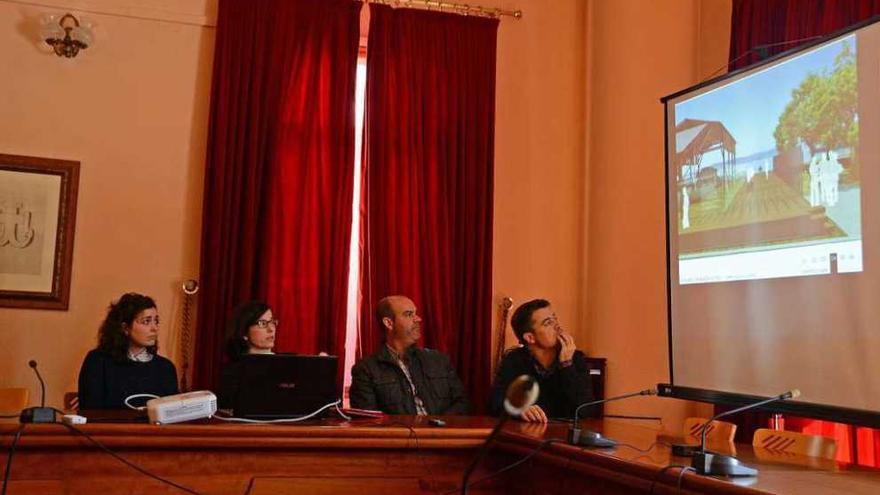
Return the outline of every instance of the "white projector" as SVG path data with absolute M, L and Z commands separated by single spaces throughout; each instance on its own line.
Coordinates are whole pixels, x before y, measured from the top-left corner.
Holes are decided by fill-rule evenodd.
M 217 397 L 211 391 L 195 391 L 181 394 L 167 396 L 149 400 L 146 404 L 149 422 L 156 424 L 170 424 L 211 417 L 217 412 Z

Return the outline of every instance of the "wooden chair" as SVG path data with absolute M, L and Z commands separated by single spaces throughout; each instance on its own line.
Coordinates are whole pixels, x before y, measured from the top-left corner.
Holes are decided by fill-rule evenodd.
M 707 428 L 706 437 L 707 441 L 716 442 L 732 442 L 734 438 L 737 427 L 735 424 L 723 421 L 715 420 Z M 689 439 L 694 439 L 699 442 L 701 435 L 701 429 L 708 419 L 696 417 L 690 417 L 685 420 L 683 431 L 684 436 Z
M 831 438 L 788 431 L 765 429 L 759 429 L 755 431 L 752 443 L 754 447 L 766 450 L 776 454 L 800 455 L 811 457 L 815 457 L 832 460 L 836 458 L 837 442 Z
M 25 388 L 0 388 L 0 413 L 9 414 L 18 413 L 28 405 L 29 395 L 29 390 Z

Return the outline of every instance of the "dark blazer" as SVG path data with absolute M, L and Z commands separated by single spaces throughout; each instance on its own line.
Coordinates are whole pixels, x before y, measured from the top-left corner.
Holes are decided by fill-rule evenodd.
M 388 414 L 416 414 L 415 401 L 410 387 L 405 375 L 398 365 L 395 358 L 384 344 L 379 351 L 357 363 L 352 370 L 352 383 L 349 394 L 351 406 L 357 408 L 383 411 Z M 465 394 L 463 386 L 450 362 L 448 357 L 436 351 L 411 346 L 406 352 L 410 374 L 417 391 L 428 413 L 436 415 L 467 414 L 471 409 Z
M 575 408 L 582 403 L 592 400 L 593 396 L 589 373 L 584 354 L 580 351 L 575 351 L 570 366 L 560 367 L 557 359 L 547 374 L 540 375 L 535 367 L 535 361 L 526 346 L 506 351 L 503 357 L 494 381 L 489 407 L 490 415 L 497 416 L 501 414 L 506 390 L 511 381 L 521 375 L 529 375 L 536 379 L 540 388 L 537 404 L 542 408 L 549 418 L 569 418 L 573 416 Z

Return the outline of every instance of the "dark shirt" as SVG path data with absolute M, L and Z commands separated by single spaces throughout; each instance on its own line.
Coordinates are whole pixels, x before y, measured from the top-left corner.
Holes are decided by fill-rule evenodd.
M 240 387 L 242 370 L 242 360 L 235 360 L 226 364 L 221 371 L 219 386 L 218 405 L 218 409 L 233 409 L 235 403 L 237 398 Z
M 125 408 L 124 399 L 135 394 L 151 394 L 159 396 L 178 394 L 176 369 L 171 361 L 156 354 L 150 362 L 138 362 L 127 359 L 121 363 L 114 361 L 112 357 L 101 350 L 96 349 L 89 352 L 85 358 L 80 371 L 78 383 L 78 392 L 79 408 L 83 410 Z M 133 405 L 142 405 L 145 400 L 131 401 Z
M 570 365 L 560 365 L 558 359 L 550 367 L 545 369 L 537 361 L 527 347 L 521 347 L 508 351 L 503 357 L 494 381 L 489 406 L 490 415 L 498 416 L 502 413 L 504 400 L 507 387 L 519 375 L 530 375 L 539 383 L 539 398 L 537 403 L 549 418 L 568 418 L 573 416 L 575 408 L 582 403 L 590 401 L 593 397 L 588 369 L 584 354 L 580 351 L 575 351 Z
M 373 355 L 358 362 L 352 369 L 352 383 L 349 396 L 352 407 L 357 408 L 383 411 L 388 414 L 416 414 L 416 405 L 410 384 L 395 357 L 385 345 Z M 428 414 L 441 415 L 467 414 L 471 409 L 465 394 L 463 386 L 449 360 L 444 354 L 428 349 L 420 349 L 412 345 L 406 352 L 404 358 L 418 394 L 421 399 Z

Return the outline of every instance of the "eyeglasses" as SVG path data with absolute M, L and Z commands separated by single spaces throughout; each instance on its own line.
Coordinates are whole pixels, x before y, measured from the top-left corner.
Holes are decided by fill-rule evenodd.
M 158 315 L 156 316 L 149 316 L 141 318 L 142 319 L 135 320 L 136 322 L 142 325 L 148 326 L 155 322 L 157 326 L 160 324 L 160 320 Z
M 276 328 L 277 328 L 279 324 L 279 320 L 277 319 L 265 320 L 267 319 L 258 319 L 255 323 L 255 325 L 262 329 L 264 329 L 271 325 Z

